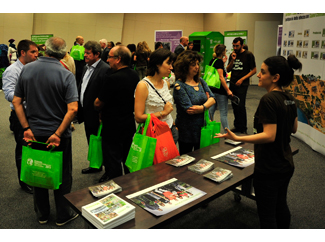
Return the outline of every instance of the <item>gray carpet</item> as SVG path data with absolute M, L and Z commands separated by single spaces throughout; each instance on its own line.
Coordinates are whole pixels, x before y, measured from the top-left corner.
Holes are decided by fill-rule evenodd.
M 0 210 L 0 229 L 57 229 L 55 222 L 55 210 L 53 192 L 50 192 L 52 209 L 49 223 L 44 225 L 39 224 L 33 209 L 33 196 L 21 190 L 18 184 L 17 172 L 14 159 L 15 142 L 13 134 L 9 129 L 9 120 L 10 110 L 9 103 L 5 100 L 3 92 L 0 92 L 0 137 L 1 143 L 0 162 L 1 166 L 0 179 L 1 188 L 0 199 L 1 203 Z M 322 188 L 324 183 L 323 179 L 325 164 L 324 156 L 316 152 L 296 138 L 292 138 L 292 145 L 300 150 L 294 158 L 296 170 L 289 187 L 288 196 L 288 203 L 292 214 L 291 229 L 325 229 L 325 208 L 323 204 L 325 200 L 325 194 Z M 234 201 L 234 193 L 230 192 L 213 201 L 205 208 L 200 208 L 164 226 L 164 228 L 172 229 L 176 228 L 185 229 L 258 229 L 259 225 L 255 201 L 242 196 L 240 203 Z M 81 169 L 88 167 L 87 154 L 87 144 L 83 124 L 75 124 L 76 130 L 72 133 L 73 155 L 73 184 L 72 191 L 87 187 L 96 183 L 103 173 L 81 175 Z M 248 120 L 248 133 L 252 133 L 253 116 L 260 98 L 266 91 L 256 86 L 251 86 L 248 90 L 247 106 Z M 59 229 L 82 229 L 86 227 L 81 217 Z M 229 123 L 233 124 L 233 116 L 230 104 L 229 107 Z M 215 119 L 219 121 L 219 111 L 215 115 Z

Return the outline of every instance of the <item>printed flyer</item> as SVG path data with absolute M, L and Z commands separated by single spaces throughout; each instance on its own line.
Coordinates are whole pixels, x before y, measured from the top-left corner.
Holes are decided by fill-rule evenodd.
M 206 193 L 190 185 L 180 181 L 175 178 L 171 179 L 133 194 L 126 196 L 129 199 L 142 208 L 151 213 L 157 216 L 161 216 L 170 212 L 191 202 L 207 194 Z

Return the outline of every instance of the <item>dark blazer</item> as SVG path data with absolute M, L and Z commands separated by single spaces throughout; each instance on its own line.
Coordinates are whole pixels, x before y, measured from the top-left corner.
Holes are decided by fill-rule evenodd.
M 180 44 L 175 48 L 174 52 L 177 56 L 178 55 L 185 50 L 183 46 Z
M 84 93 L 83 104 L 83 108 L 80 102 L 80 98 L 78 104 L 78 112 L 77 116 L 78 118 L 78 122 L 80 123 L 84 122 L 87 139 L 88 141 L 91 134 L 97 135 L 99 124 L 99 112 L 94 109 L 94 102 L 98 96 L 101 89 L 105 80 L 107 82 L 107 78 L 111 71 L 109 65 L 101 60 L 96 67 L 91 76 L 89 80 L 88 84 Z M 78 87 L 79 98 L 81 93 L 81 85 L 83 81 L 83 78 L 87 69 L 86 65 L 83 70 L 82 77 L 81 81 Z
M 110 49 L 106 47 L 105 47 L 102 53 L 101 58 L 103 61 L 107 63 L 108 55 L 110 51 Z

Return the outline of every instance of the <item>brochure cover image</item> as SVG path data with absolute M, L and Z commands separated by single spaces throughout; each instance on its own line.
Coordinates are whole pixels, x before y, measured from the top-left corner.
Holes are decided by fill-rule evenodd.
M 171 179 L 133 194 L 126 196 L 129 199 L 142 208 L 151 213 L 157 216 L 161 216 L 170 212 L 191 202 L 205 195 L 206 193 L 186 183 L 180 181 L 175 178 Z

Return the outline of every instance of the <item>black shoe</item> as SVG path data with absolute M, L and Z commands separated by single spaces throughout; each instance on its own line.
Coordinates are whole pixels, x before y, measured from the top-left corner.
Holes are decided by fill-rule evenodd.
M 101 178 L 100 177 L 99 183 L 101 183 L 109 180 L 109 177 L 107 173 L 105 172 Z
M 57 220 L 56 223 L 57 226 L 62 226 L 75 219 L 80 215 L 74 212 L 73 213 L 69 218 L 60 220 Z
M 239 129 L 235 128 L 231 129 L 230 131 L 234 133 L 237 133 L 241 132 Z
M 33 194 L 33 188 L 29 186 L 26 184 L 22 185 L 21 184 L 21 189 L 24 191 L 29 194 Z
M 40 224 L 47 224 L 48 222 L 49 216 L 43 216 L 39 218 L 38 221 Z
M 102 171 L 102 167 L 98 169 L 89 167 L 88 168 L 82 169 L 82 174 L 87 174 L 94 173 Z
M 234 128 L 230 130 L 232 131 L 230 132 L 236 133 L 247 134 L 247 131 L 246 130 L 242 130 L 235 128 Z

